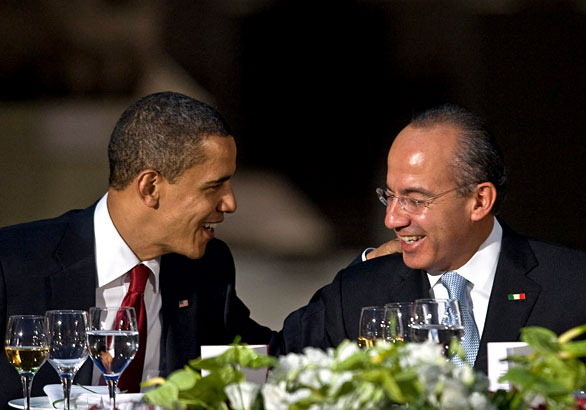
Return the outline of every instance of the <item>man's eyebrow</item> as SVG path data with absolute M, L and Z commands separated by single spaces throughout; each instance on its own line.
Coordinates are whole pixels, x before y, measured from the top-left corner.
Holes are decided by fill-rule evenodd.
M 413 194 L 421 194 L 422 196 L 431 197 L 435 194 L 434 193 L 425 188 L 416 186 L 417 187 L 412 187 L 405 189 L 402 193 L 401 191 L 401 195 L 407 196 Z M 387 190 L 394 194 L 396 194 L 393 190 L 387 187 Z
M 228 175 L 215 180 L 208 181 L 203 185 L 210 186 L 221 185 L 221 184 L 230 179 L 231 179 L 232 175 Z

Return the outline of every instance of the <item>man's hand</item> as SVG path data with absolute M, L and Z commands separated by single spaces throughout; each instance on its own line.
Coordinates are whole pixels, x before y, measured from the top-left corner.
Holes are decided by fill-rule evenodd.
M 399 239 L 394 239 L 381 245 L 377 248 L 371 251 L 366 254 L 366 260 L 394 253 L 401 253 L 402 251 Z

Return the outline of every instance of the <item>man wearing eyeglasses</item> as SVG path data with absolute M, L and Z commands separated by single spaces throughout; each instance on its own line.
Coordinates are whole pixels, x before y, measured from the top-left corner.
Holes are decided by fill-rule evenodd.
M 544 326 L 558 333 L 586 322 L 586 253 L 519 236 L 495 216 L 504 197 L 506 178 L 503 156 L 479 118 L 459 106 L 445 105 L 418 114 L 396 137 L 388 154 L 386 185 L 376 190 L 379 198 L 386 208 L 385 226 L 394 232 L 398 240 L 366 253 L 360 259 L 338 273 L 333 282 L 318 291 L 308 305 L 288 315 L 281 333 L 281 353 L 300 351 L 305 346 L 327 347 L 335 346 L 345 338 L 356 340 L 361 307 L 426 298 L 459 298 L 462 306 L 466 334 L 463 343 L 467 353 L 467 360 L 479 370 L 487 371 L 487 342 L 518 341 L 520 328 L 533 325 Z M 579 304 L 579 309 L 566 309 L 566 303 Z M 400 253 L 392 253 L 399 246 Z

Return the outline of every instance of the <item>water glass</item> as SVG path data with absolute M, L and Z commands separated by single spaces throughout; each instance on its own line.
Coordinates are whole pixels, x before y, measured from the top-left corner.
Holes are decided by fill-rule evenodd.
M 8 317 L 5 339 L 5 351 L 8 361 L 17 371 L 21 378 L 23 387 L 24 401 L 24 410 L 30 410 L 30 396 L 33 377 L 46 360 L 49 348 L 48 349 L 43 316 L 29 315 L 16 315 Z
M 453 340 L 461 342 L 464 332 L 464 328 L 459 301 L 454 299 L 420 299 L 415 301 L 414 312 L 411 325 L 412 330 L 411 335 L 413 341 L 418 342 L 430 341 L 444 346 L 444 354 L 448 354 L 450 345 Z
M 92 307 L 89 311 L 90 324 L 87 334 L 87 339 L 90 355 L 94 363 L 102 373 L 108 386 L 111 409 L 115 409 L 116 390 L 119 378 L 122 373 L 134 358 L 139 348 L 139 336 L 135 311 L 133 307 L 123 308 L 106 308 Z
M 52 365 L 59 375 L 63 387 L 64 397 L 64 410 L 70 410 L 70 394 L 72 382 L 76 374 L 88 357 L 87 343 L 86 339 L 87 321 L 87 312 L 80 310 L 51 310 L 46 312 L 45 316 L 45 320 L 49 350 L 48 361 Z

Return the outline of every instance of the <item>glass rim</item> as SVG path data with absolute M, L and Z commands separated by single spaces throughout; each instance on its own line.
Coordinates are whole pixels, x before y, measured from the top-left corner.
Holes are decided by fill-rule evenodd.
M 412 302 L 390 302 L 385 304 L 384 306 L 387 307 L 397 307 L 408 306 L 412 306 L 416 303 L 414 301 Z
M 12 315 L 8 316 L 8 319 L 12 318 L 31 319 L 44 319 L 44 317 L 43 315 L 31 314 L 14 314 L 16 315 Z
M 45 315 L 50 314 L 48 313 L 54 314 L 58 313 L 59 314 L 74 314 L 87 313 L 87 311 L 83 310 L 63 309 L 57 309 L 53 310 L 47 310 L 45 313 Z
M 416 299 L 414 302 L 414 304 L 427 303 L 436 303 L 451 302 L 458 301 L 458 299 L 440 298 L 442 299 L 425 298 L 421 298 L 423 299 Z
M 371 306 L 364 306 L 360 309 L 362 310 L 367 309 L 373 309 L 371 310 L 378 309 L 385 309 L 386 306 L 382 305 L 373 305 Z
M 89 311 L 111 311 L 130 310 L 134 310 L 135 312 L 135 308 L 131 306 L 125 307 L 101 307 L 95 306 L 89 308 Z

